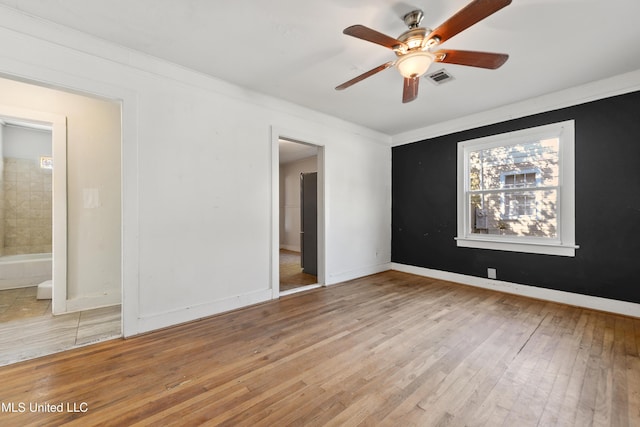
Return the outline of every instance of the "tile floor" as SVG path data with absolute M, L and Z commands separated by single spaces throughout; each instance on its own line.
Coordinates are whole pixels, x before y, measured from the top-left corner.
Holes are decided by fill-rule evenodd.
M 36 287 L 24 288 L 0 291 L 0 366 L 110 339 L 122 336 L 121 329 L 121 310 L 120 305 L 55 316 L 51 316 L 51 300 L 36 300 Z

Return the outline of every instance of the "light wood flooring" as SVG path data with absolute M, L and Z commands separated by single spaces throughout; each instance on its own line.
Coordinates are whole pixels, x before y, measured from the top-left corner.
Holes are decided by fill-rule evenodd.
M 55 316 L 51 315 L 51 300 L 36 300 L 37 287 L 22 288 L 0 291 L 0 366 L 78 347 L 121 336 L 121 309 L 119 305 L 115 306 Z
M 282 249 L 280 249 L 279 262 L 280 290 L 281 292 L 317 283 L 317 276 L 303 272 L 300 261 L 301 253 Z
M 125 340 L 110 341 L 0 368 L 0 402 L 60 403 L 85 408 L 87 412 L 48 412 L 0 413 L 0 425 L 108 425 L 323 426 L 640 426 L 640 320 L 494 292 L 397 272 L 387 272 L 332 286 L 287 296 L 278 300 Z

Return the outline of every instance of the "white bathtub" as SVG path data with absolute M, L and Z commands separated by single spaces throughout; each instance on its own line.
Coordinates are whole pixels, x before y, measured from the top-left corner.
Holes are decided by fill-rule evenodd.
M 52 279 L 52 254 L 48 253 L 42 254 L 28 254 L 4 256 L 0 257 L 0 290 L 34 286 L 44 281 Z

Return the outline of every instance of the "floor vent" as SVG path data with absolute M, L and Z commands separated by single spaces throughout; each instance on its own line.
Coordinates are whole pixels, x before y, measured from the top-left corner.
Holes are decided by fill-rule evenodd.
M 443 84 L 452 80 L 454 80 L 454 78 L 449 72 L 444 69 L 439 70 L 427 75 L 426 78 L 430 80 L 433 83 L 439 85 Z

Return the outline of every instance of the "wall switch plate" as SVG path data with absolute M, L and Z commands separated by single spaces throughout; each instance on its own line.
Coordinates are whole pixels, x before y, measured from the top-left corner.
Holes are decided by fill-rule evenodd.
M 497 275 L 497 272 L 495 268 L 488 268 L 487 271 L 487 277 L 490 279 L 496 279 Z

